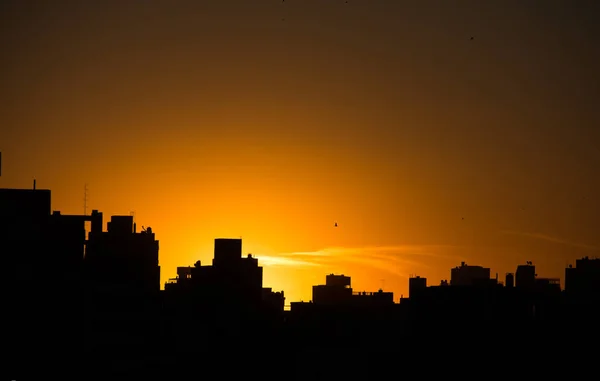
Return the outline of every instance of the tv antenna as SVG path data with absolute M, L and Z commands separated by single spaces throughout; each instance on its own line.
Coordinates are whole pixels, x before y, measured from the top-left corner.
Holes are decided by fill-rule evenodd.
M 381 283 L 381 290 L 385 289 L 384 288 L 385 283 L 385 279 L 380 279 Z
M 88 194 L 88 187 L 87 183 L 85 183 L 84 188 L 84 216 L 88 215 L 87 214 L 87 210 Z

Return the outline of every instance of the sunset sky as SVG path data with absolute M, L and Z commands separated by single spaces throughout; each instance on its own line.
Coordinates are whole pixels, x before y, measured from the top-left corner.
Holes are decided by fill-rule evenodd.
M 88 184 L 88 212 L 97 208 L 107 216 L 134 212 L 138 226 L 151 226 L 159 239 L 163 282 L 175 275 L 176 267 L 211 261 L 214 237 L 243 238 L 244 252 L 254 254 L 264 267 L 264 285 L 286 292 L 287 302 L 311 299 L 311 285 L 323 283 L 328 272 L 351 274 L 355 290 L 376 291 L 379 287 L 407 296 L 409 274 L 418 274 L 438 285 L 460 261 L 489 267 L 502 278 L 524 261 L 533 261 L 540 276 L 564 278 L 564 266 L 580 257 L 600 255 L 600 24 L 600 0 L 511 1 L 295 0 L 160 1 L 156 0 L 16 1 L 0 1 L 0 148 L 3 164 L 0 187 L 28 188 L 36 178 L 38 187 L 53 190 L 53 209 L 72 214 L 84 213 L 84 184 Z

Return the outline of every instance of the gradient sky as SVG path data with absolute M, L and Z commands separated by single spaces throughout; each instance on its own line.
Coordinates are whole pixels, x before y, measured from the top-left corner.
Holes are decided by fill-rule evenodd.
M 53 209 L 72 214 L 84 213 L 84 184 L 88 183 L 88 210 L 99 209 L 107 215 L 135 213 L 138 225 L 152 226 L 159 240 L 163 282 L 175 275 L 176 267 L 211 261 L 214 237 L 243 237 L 245 253 L 253 253 L 265 267 L 265 285 L 285 290 L 288 301 L 311 299 L 311 288 L 332 272 L 351 275 L 356 290 L 384 289 L 407 295 L 409 273 L 425 276 L 433 283 L 449 278 L 450 268 L 464 261 L 489 267 L 501 276 L 528 260 L 535 262 L 539 276 L 563 278 L 566 264 L 581 256 L 599 254 L 600 174 L 600 2 L 591 0 L 500 1 L 304 0 L 152 1 L 148 0 L 48 1 L 0 1 L 0 149 L 4 157 L 0 187 L 28 188 L 35 177 L 39 188 L 53 189 Z

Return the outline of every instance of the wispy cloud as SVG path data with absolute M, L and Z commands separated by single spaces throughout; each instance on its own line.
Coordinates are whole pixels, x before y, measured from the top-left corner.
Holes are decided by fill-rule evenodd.
M 271 255 L 267 256 L 261 256 L 260 261 L 264 264 L 268 266 L 285 266 L 308 267 L 314 267 L 321 266 L 321 264 L 314 262 L 307 261 L 298 259 L 290 258 L 283 256 L 274 256 Z
M 350 263 L 365 266 L 403 276 L 409 276 L 403 269 L 418 267 L 427 267 L 427 262 L 440 258 L 451 259 L 456 257 L 447 254 L 448 249 L 457 247 L 445 245 L 405 245 L 401 246 L 372 246 L 348 248 L 344 247 L 333 247 L 307 252 L 295 252 L 261 256 L 258 259 L 267 266 L 317 267 L 336 265 L 340 263 Z
M 502 231 L 503 234 L 514 235 L 532 238 L 545 241 L 568 246 L 589 250 L 600 250 L 600 247 L 586 244 L 585 243 L 575 242 L 544 234 L 540 233 L 521 232 L 513 231 Z

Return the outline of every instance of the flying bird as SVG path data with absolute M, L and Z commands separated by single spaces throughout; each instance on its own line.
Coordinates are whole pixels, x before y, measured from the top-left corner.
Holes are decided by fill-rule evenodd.
M 338 223 L 336 221 L 334 224 L 334 227 L 338 227 Z

